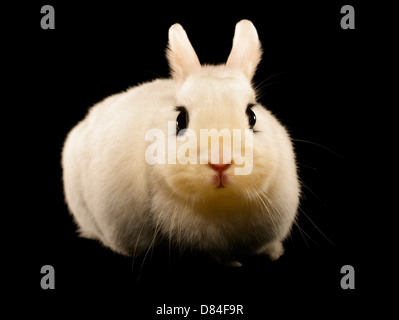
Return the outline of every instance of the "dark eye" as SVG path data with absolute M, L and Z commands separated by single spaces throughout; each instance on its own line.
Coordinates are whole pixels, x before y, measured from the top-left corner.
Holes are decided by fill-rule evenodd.
M 182 130 L 187 128 L 189 120 L 188 113 L 185 107 L 181 106 L 179 106 L 174 109 L 179 112 L 179 115 L 177 116 L 176 123 L 176 132 L 177 134 Z
M 251 108 L 256 105 L 254 104 L 248 104 L 246 111 L 250 128 L 250 129 L 254 129 L 253 128 L 256 122 L 256 116 L 252 109 Z

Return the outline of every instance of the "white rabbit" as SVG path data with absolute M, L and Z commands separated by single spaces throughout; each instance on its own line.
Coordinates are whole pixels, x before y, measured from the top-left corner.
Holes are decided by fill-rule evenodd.
M 261 48 L 256 29 L 250 21 L 242 20 L 236 26 L 232 49 L 226 64 L 214 66 L 201 65 L 183 28 L 178 24 L 172 25 L 169 31 L 169 44 L 167 52 L 172 78 L 154 80 L 109 97 L 91 108 L 87 116 L 69 133 L 64 146 L 62 157 L 64 190 L 67 204 L 77 223 L 81 236 L 98 240 L 118 253 L 131 256 L 143 255 L 160 241 L 167 241 L 185 249 L 194 249 L 209 253 L 225 263 L 239 264 L 236 260 L 245 255 L 266 254 L 273 260 L 278 259 L 283 252 L 282 242 L 289 232 L 296 216 L 300 192 L 292 143 L 285 129 L 267 109 L 256 102 L 256 92 L 250 84 L 261 57 Z M 238 142 L 245 152 L 252 155 L 251 171 L 246 174 L 236 174 L 236 170 L 245 166 L 235 161 L 237 154 L 225 152 L 225 140 L 219 146 L 219 160 L 213 162 L 214 149 L 203 148 L 205 142 L 200 139 L 201 129 L 224 129 L 246 131 L 246 139 Z M 173 161 L 176 157 L 168 148 L 153 155 L 165 159 L 154 164 L 147 161 L 148 149 L 155 142 L 147 141 L 149 129 L 157 129 L 165 134 L 167 147 L 176 142 L 176 150 L 185 145 L 197 160 L 210 150 L 206 163 Z M 197 134 L 197 138 L 188 139 L 188 132 Z M 172 120 L 176 127 L 171 134 L 169 129 Z

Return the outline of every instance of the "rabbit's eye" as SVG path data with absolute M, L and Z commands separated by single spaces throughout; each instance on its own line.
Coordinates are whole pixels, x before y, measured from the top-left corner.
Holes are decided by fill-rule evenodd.
M 246 111 L 250 128 L 250 129 L 254 129 L 253 128 L 256 122 L 256 116 L 252 109 L 251 108 L 256 105 L 254 104 L 248 104 Z
M 176 123 L 176 132 L 177 134 L 182 130 L 187 128 L 189 120 L 188 113 L 185 107 L 181 106 L 179 106 L 174 109 L 179 112 L 179 115 L 177 116 Z

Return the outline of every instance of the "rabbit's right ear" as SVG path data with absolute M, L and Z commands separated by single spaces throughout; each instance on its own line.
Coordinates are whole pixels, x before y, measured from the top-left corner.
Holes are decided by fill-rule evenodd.
M 248 20 L 245 19 L 236 24 L 235 32 L 233 40 L 233 46 L 230 54 L 226 63 L 226 66 L 230 67 L 235 68 L 242 71 L 246 75 L 249 80 L 251 80 L 261 59 L 262 51 L 261 45 L 258 36 L 256 29 L 252 23 Z
M 167 58 L 169 62 L 169 66 L 171 70 L 171 75 L 178 83 L 182 83 L 190 74 L 201 68 L 199 60 L 189 40 L 185 31 L 180 24 L 175 24 L 170 27 L 169 32 L 169 42 L 167 50 Z

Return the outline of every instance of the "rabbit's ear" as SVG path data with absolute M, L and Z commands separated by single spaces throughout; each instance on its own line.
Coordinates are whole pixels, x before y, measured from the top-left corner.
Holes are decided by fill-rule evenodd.
M 167 50 L 167 58 L 169 62 L 169 66 L 171 70 L 172 77 L 178 82 L 182 82 L 193 72 L 201 68 L 199 60 L 189 40 L 185 31 L 180 24 L 175 24 L 170 27 L 169 32 L 169 42 Z
M 240 70 L 251 80 L 254 75 L 261 58 L 262 52 L 261 44 L 260 43 L 257 32 L 253 24 L 248 20 L 242 20 L 236 24 L 234 37 L 232 49 L 227 61 L 226 66 L 228 67 L 235 68 Z

